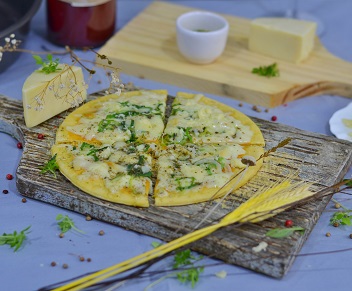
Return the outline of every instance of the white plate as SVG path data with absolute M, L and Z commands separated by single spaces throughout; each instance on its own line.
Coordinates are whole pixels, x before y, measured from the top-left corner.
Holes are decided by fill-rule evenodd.
M 352 120 L 352 101 L 349 105 L 344 108 L 337 111 L 333 114 L 329 121 L 331 133 L 332 132 L 337 138 L 352 141 L 352 127 L 349 127 L 344 124 L 343 119 Z

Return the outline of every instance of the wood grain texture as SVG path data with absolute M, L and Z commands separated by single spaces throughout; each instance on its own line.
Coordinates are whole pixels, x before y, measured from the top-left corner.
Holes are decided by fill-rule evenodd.
M 151 5 L 113 36 L 101 49 L 99 53 L 108 56 L 115 67 L 121 68 L 124 73 L 184 87 L 203 92 L 226 96 L 257 105 L 272 107 L 300 98 L 313 95 L 334 94 L 348 97 L 352 97 L 352 64 L 342 60 L 334 56 L 326 50 L 317 37 L 314 50 L 309 58 L 298 65 L 250 52 L 248 48 L 248 39 L 250 24 L 250 20 L 226 15 L 222 15 L 229 21 L 230 29 L 227 45 L 221 57 L 213 63 L 208 65 L 197 65 L 187 62 L 179 53 L 176 42 L 175 22 L 178 16 L 185 12 L 195 9 L 158 1 L 154 1 Z M 252 68 L 271 64 L 277 61 L 281 76 L 274 78 L 261 77 L 251 73 Z M 97 62 L 102 63 L 98 57 Z
M 84 193 L 75 187 L 61 174 L 56 178 L 48 174 L 40 174 L 40 169 L 50 158 L 50 148 L 54 141 L 56 129 L 69 111 L 29 130 L 25 127 L 21 102 L 0 96 L 0 131 L 8 133 L 24 143 L 23 155 L 19 164 L 16 175 L 17 189 L 22 195 L 61 207 L 117 225 L 127 229 L 158 238 L 165 241 L 169 241 L 189 232 L 197 225 L 211 208 L 215 205 L 215 201 L 193 205 L 174 207 L 160 207 L 138 208 L 116 204 L 101 200 Z M 238 227 L 228 226 L 191 245 L 192 249 L 221 260 L 230 264 L 238 265 L 279 279 L 287 272 L 328 202 L 329 196 L 322 199 L 316 200 L 257 224 L 249 224 Z M 289 173 L 298 172 L 300 179 L 315 182 L 316 189 L 332 185 L 344 176 L 352 162 L 352 143 L 323 135 L 312 133 L 275 123 L 253 118 L 264 134 L 268 150 L 287 137 L 293 138 L 292 142 L 265 159 L 263 167 L 251 181 L 228 197 L 209 219 L 209 223 L 223 216 L 232 210 L 264 186 L 286 177 Z M 304 235 L 296 234 L 287 239 L 271 239 L 264 235 L 269 229 L 283 226 L 287 218 L 294 220 L 295 224 L 303 227 L 307 230 Z M 255 253 L 252 249 L 262 241 L 268 242 L 268 249 L 264 252 Z M 37 138 L 38 132 L 45 135 L 43 140 Z M 89 96 L 89 100 L 96 98 L 100 95 Z

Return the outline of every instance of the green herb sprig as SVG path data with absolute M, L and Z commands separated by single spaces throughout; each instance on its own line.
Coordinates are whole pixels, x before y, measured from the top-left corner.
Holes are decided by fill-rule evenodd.
M 58 67 L 59 65 L 59 60 L 57 57 L 54 61 L 52 54 L 48 54 L 46 59 L 42 59 L 41 57 L 37 55 L 33 55 L 33 57 L 38 65 L 41 65 L 42 67 L 39 71 L 44 73 L 47 74 L 49 74 L 60 70 L 62 69 Z
M 62 233 L 65 233 L 71 229 L 73 229 L 78 232 L 80 233 L 84 233 L 84 232 L 76 227 L 72 219 L 67 216 L 69 215 L 58 214 L 56 217 L 57 222 L 58 220 L 58 225 Z
M 152 287 L 164 280 L 168 278 L 176 277 L 181 283 L 185 284 L 190 283 L 193 289 L 199 280 L 200 275 L 204 270 L 204 266 L 197 266 L 196 263 L 204 258 L 201 256 L 194 256 L 190 249 L 179 251 L 174 255 L 174 258 L 172 268 L 176 270 L 175 272 L 172 272 L 162 277 L 148 285 L 144 290 L 147 290 Z M 158 242 L 153 242 L 152 245 L 155 249 L 156 248 L 163 244 Z
M 276 62 L 272 64 L 267 66 L 262 66 L 254 68 L 253 68 L 251 72 L 260 76 L 264 76 L 269 78 L 274 77 L 278 77 L 279 75 L 279 70 Z
M 15 252 L 19 250 L 19 249 L 22 245 L 24 241 L 25 240 L 31 226 L 28 226 L 28 227 L 24 229 L 18 233 L 15 231 L 11 234 L 2 233 L 4 234 L 0 236 L 0 245 L 10 245 L 11 248 L 15 248 L 14 249 Z
M 333 201 L 343 209 L 343 210 L 335 212 L 331 217 L 330 220 L 330 225 L 337 227 L 341 225 L 351 226 L 352 224 L 352 214 L 351 216 L 352 209 L 349 209 L 344 206 L 340 203 L 339 203 L 334 199 L 332 197 L 332 201 Z M 349 182 L 345 185 L 350 186 L 349 183 Z
M 189 249 L 185 249 L 187 250 L 180 251 L 175 254 L 173 267 L 174 269 L 178 269 L 182 267 L 186 267 L 186 269 L 184 270 L 179 271 L 176 275 L 177 275 L 177 279 L 182 283 L 191 283 L 192 288 L 194 288 L 196 284 L 199 280 L 199 276 L 204 270 L 204 266 L 195 266 L 195 263 L 200 260 L 203 259 L 203 256 L 195 257 Z
M 56 160 L 57 154 L 55 154 L 48 162 L 44 164 L 44 165 L 41 169 L 40 173 L 43 174 L 47 173 L 48 172 L 54 175 L 55 179 L 57 176 L 56 177 L 56 172 L 59 168 L 59 167 Z
M 282 228 L 276 228 L 271 230 L 266 233 L 266 236 L 274 238 L 285 238 L 290 236 L 295 232 L 297 231 L 301 233 L 304 233 L 305 229 L 301 227 L 297 226 L 296 227 Z
M 351 226 L 352 224 L 352 215 L 349 214 L 352 210 L 347 210 L 349 211 L 339 211 L 333 214 L 331 218 L 330 219 L 330 224 L 335 226 L 335 225 L 339 226 L 340 225 L 344 225 Z

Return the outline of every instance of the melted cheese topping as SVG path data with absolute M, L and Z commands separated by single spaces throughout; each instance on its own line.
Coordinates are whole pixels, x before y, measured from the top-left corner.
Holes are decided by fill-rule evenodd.
M 246 165 L 241 164 L 241 156 L 245 154 L 245 150 L 239 145 L 197 145 L 189 144 L 184 146 L 178 145 L 170 145 L 161 151 L 157 164 L 158 172 L 156 190 L 159 196 L 166 196 L 169 192 L 186 191 L 190 189 L 193 191 L 198 188 L 208 187 L 209 188 L 218 188 L 223 186 L 232 176 L 234 167 L 242 168 Z
M 164 127 L 163 117 L 165 112 L 165 96 L 144 90 L 143 94 L 134 96 L 123 96 L 117 99 L 115 98 L 102 102 L 101 106 L 96 109 L 88 115 L 84 114 L 76 114 L 77 124 L 65 127 L 68 131 L 80 136 L 88 141 L 95 140 L 99 141 L 104 144 L 112 144 L 118 141 L 125 141 L 132 142 L 139 140 L 153 141 L 158 139 L 162 134 Z
M 240 121 L 236 119 L 228 112 L 224 112 L 216 107 L 205 104 L 198 100 L 203 96 L 201 95 L 197 95 L 200 97 L 191 99 L 179 97 L 176 98 L 173 104 L 172 112 L 163 135 L 168 143 L 178 143 L 183 144 L 187 142 L 219 143 L 226 142 L 231 142 L 244 144 L 250 142 L 253 134 L 249 126 L 243 125 Z
M 137 194 L 144 194 L 152 183 L 151 179 L 152 173 L 152 158 L 148 151 L 150 152 L 150 146 L 145 144 L 138 145 L 121 143 L 117 143 L 113 146 L 107 145 L 96 147 L 87 143 L 83 143 L 76 147 L 69 147 L 74 157 L 72 161 L 72 166 L 74 170 L 78 172 L 78 179 L 82 180 L 103 179 L 106 187 L 113 193 L 117 193 L 124 188 L 130 189 Z

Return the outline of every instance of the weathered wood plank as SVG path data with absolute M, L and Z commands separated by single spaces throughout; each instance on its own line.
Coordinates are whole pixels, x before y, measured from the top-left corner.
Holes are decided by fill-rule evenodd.
M 54 140 L 56 130 L 66 114 L 54 118 L 30 130 L 24 126 L 22 103 L 0 96 L 0 130 L 13 136 L 24 143 L 24 151 L 17 170 L 17 188 L 22 195 L 84 214 L 88 214 L 97 219 L 109 222 L 134 231 L 169 241 L 191 231 L 215 204 L 215 202 L 203 203 L 189 206 L 137 208 L 107 202 L 85 194 L 74 186 L 60 173 L 56 179 L 49 175 L 40 175 L 40 168 L 50 157 L 50 147 Z M 191 248 L 229 263 L 237 265 L 278 278 L 283 276 L 289 269 L 295 258 L 317 221 L 329 200 L 329 196 L 320 200 L 316 200 L 257 224 L 250 224 L 239 227 L 229 226 L 219 230 L 198 242 L 192 244 Z M 298 171 L 300 179 L 315 182 L 316 189 L 331 185 L 344 176 L 352 162 L 352 143 L 334 138 L 259 119 L 252 118 L 260 127 L 265 137 L 268 150 L 287 137 L 293 138 L 291 143 L 280 149 L 265 160 L 263 167 L 251 181 L 225 200 L 222 207 L 217 208 L 209 220 L 220 218 L 251 196 L 258 189 L 292 173 Z M 289 239 L 277 240 L 265 237 L 265 232 L 271 228 L 282 226 L 288 216 L 297 224 L 307 229 L 304 235 L 297 234 Z M 266 241 L 269 245 L 266 252 L 253 253 L 252 248 L 262 241 Z M 45 134 L 45 139 L 41 140 L 37 138 L 38 133 Z M 95 99 L 98 94 L 89 98 Z

